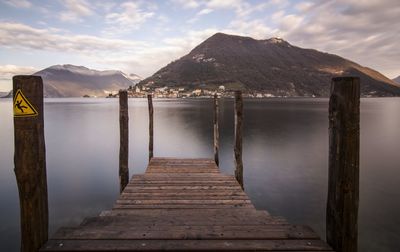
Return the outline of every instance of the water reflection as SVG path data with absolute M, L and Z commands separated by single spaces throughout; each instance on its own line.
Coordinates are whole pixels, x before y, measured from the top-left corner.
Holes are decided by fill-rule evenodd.
M 264 209 L 276 215 L 282 215 L 292 222 L 302 224 L 310 224 L 320 235 L 324 237 L 325 205 L 327 184 L 328 140 L 327 99 L 269 99 L 265 100 L 244 100 L 244 181 L 246 190 L 257 208 Z M 118 152 L 119 148 L 118 103 L 117 99 L 47 99 L 45 105 L 45 125 L 51 232 L 62 226 L 79 224 L 85 216 L 98 215 L 101 210 L 110 209 L 118 194 Z M 400 245 L 398 237 L 400 224 L 398 199 L 400 195 L 399 185 L 400 141 L 400 100 L 395 98 L 361 100 L 361 114 L 360 251 L 395 251 Z M 206 99 L 194 100 L 156 100 L 154 102 L 154 146 L 155 156 L 198 157 L 213 157 L 212 102 Z M 13 169 L 13 129 L 10 100 L 0 100 L 0 138 L 1 142 L 0 163 L 0 223 L 0 251 L 18 251 L 19 228 L 18 197 Z M 148 124 L 147 101 L 143 99 L 129 99 L 130 127 L 130 155 L 129 160 L 130 174 L 144 172 L 148 157 Z M 220 165 L 223 172 L 233 174 L 233 100 L 221 100 L 220 105 Z

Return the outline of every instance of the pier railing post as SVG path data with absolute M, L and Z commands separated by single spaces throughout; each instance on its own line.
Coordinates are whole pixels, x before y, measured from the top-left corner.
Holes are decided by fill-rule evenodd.
M 214 94 L 214 115 L 213 119 L 214 125 L 214 159 L 217 166 L 219 166 L 219 109 L 218 98 L 217 94 Z
M 128 97 L 127 90 L 119 90 L 119 108 L 120 136 L 120 140 L 119 163 L 119 170 L 120 190 L 121 193 L 129 181 L 129 170 L 128 166 L 129 148 L 129 126 L 128 103 Z
M 153 157 L 153 120 L 153 107 L 152 98 L 152 94 L 148 94 L 147 99 L 148 97 L 148 101 L 149 119 L 149 162 Z
M 48 240 L 48 202 L 45 149 L 44 127 L 43 106 L 43 85 L 42 78 L 38 76 L 13 76 L 13 90 L 14 98 L 13 102 L 14 118 L 14 129 L 15 153 L 14 157 L 15 171 L 19 194 L 20 208 L 21 242 L 21 251 L 26 252 L 38 251 L 41 246 Z
M 243 124 L 243 103 L 242 92 L 240 91 L 235 91 L 235 100 L 234 104 L 235 116 L 234 124 L 235 122 L 234 137 L 234 147 L 235 169 L 235 176 L 242 188 L 244 188 L 243 179 L 243 173 L 242 150 L 242 146 Z
M 342 252 L 357 252 L 358 243 L 358 216 L 359 194 L 359 141 L 360 103 L 360 82 L 359 78 L 353 77 L 340 77 L 332 79 L 329 107 L 329 170 L 328 195 L 326 217 L 326 227 L 327 241 L 335 251 Z

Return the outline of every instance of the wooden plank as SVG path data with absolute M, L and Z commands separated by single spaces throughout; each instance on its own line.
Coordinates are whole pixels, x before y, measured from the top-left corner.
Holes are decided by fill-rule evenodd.
M 258 212 L 257 214 L 249 215 L 250 222 L 246 224 L 246 218 L 236 218 L 233 216 L 189 216 L 185 218 L 181 218 L 180 216 L 170 215 L 164 215 L 161 217 L 151 216 L 145 219 L 141 218 L 141 215 L 121 215 L 86 218 L 79 227 L 86 228 L 91 228 L 112 227 L 114 226 L 132 228 L 137 227 L 138 229 L 149 228 L 153 229 L 153 228 L 166 230 L 170 230 L 174 228 L 169 226 L 200 226 L 204 227 L 211 226 L 211 227 L 218 226 L 236 226 L 234 227 L 242 226 L 246 229 L 249 229 L 248 226 L 262 228 L 263 226 L 266 230 L 287 228 L 291 225 L 284 222 L 284 219 L 268 216 L 266 217 Z M 136 212 L 139 210 L 134 210 L 131 212 Z M 186 219 L 190 224 L 186 223 Z M 241 210 L 247 210 L 246 208 Z M 153 225 L 149 225 L 150 222 Z
M 246 196 L 194 196 L 190 195 L 184 196 L 146 196 L 128 195 L 124 195 L 119 198 L 119 200 L 248 200 L 250 199 Z
M 310 228 L 303 226 L 287 225 L 243 226 L 242 225 L 236 226 L 224 225 L 226 226 L 139 226 L 120 226 L 111 224 L 112 225 L 97 227 L 63 228 L 57 231 L 52 239 L 75 239 L 79 240 L 94 239 L 122 240 L 129 239 L 137 240 L 146 239 L 163 239 L 168 240 L 191 239 L 203 239 L 207 240 L 222 239 L 263 239 L 267 240 L 284 239 L 318 239 L 318 236 Z
M 149 185 L 131 185 L 129 183 L 126 189 L 135 190 L 232 190 L 230 189 L 237 190 L 238 186 L 234 185 L 235 186 L 227 186 L 221 185 L 215 186 L 211 185 L 199 186 L 193 185 L 195 186 L 181 185 L 167 185 L 163 186 Z
M 201 197 L 199 196 L 208 197 L 216 197 L 221 196 L 219 197 L 224 197 L 240 196 L 247 197 L 247 196 L 243 191 L 235 190 L 237 191 L 229 190 L 221 190 L 209 191 L 205 190 L 199 191 L 192 191 L 190 192 L 178 190 L 171 191 L 151 192 L 130 192 L 126 189 L 121 196 L 122 198 L 123 196 L 142 197 L 150 196 L 157 197 L 187 197 L 191 196 L 196 197 L 196 196 Z
M 207 180 L 201 181 L 194 181 L 189 180 L 185 181 L 135 181 L 129 186 L 165 186 L 172 185 L 181 186 L 185 185 L 202 186 L 222 186 L 220 185 L 227 186 L 239 186 L 239 184 L 235 181 L 205 181 Z
M 150 169 L 146 170 L 146 173 L 216 173 L 220 172 L 218 170 L 210 169 L 191 169 L 193 170 L 174 168 L 167 169 L 159 168 L 152 168 L 154 169 Z
M 212 167 L 217 169 L 217 168 L 216 164 L 212 163 L 196 162 L 195 163 L 189 162 L 181 162 L 183 163 L 176 162 L 178 163 L 164 162 L 159 163 L 155 162 L 153 162 L 149 164 L 148 167 L 177 167 L 186 166 L 195 168 L 200 167 Z
M 331 249 L 325 242 L 318 240 L 150 240 L 152 241 L 146 240 L 49 240 L 47 244 L 40 251 L 127 251 L 154 251 L 159 250 L 182 251 L 213 251 L 217 250 L 234 251 L 314 251 L 331 251 Z
M 222 175 L 218 173 L 217 174 L 213 173 L 211 175 L 206 173 L 188 173 L 184 174 L 180 173 L 165 173 L 159 174 L 155 173 L 149 174 L 150 173 L 146 173 L 142 175 L 136 175 L 132 177 L 132 179 L 136 178 L 145 179 L 170 179 L 168 178 L 177 179 L 209 179 L 220 180 L 227 179 L 232 180 L 230 179 L 235 179 L 234 176 L 230 175 Z
M 283 217 L 271 216 L 266 211 L 259 211 L 252 208 L 236 208 L 234 209 L 154 209 L 150 210 L 146 209 L 121 209 L 104 212 L 105 216 L 121 216 L 121 224 L 130 226 L 131 224 L 135 226 L 146 225 L 256 225 L 277 224 L 288 223 Z M 107 222 L 108 219 L 96 217 L 84 219 L 93 219 L 92 222 L 99 223 Z M 219 211 L 223 211 L 223 214 L 215 214 Z M 117 223 L 114 219 L 113 223 Z
M 216 179 L 198 178 L 180 178 L 176 179 L 172 177 L 168 178 L 164 178 L 150 179 L 146 178 L 146 179 L 141 178 L 137 178 L 131 179 L 131 184 L 137 184 L 135 183 L 144 184 L 167 183 L 192 183 L 190 182 L 197 183 L 235 183 L 239 185 L 237 181 L 235 179 L 231 178 Z
M 149 216 L 145 218 L 141 215 L 136 214 L 137 211 L 152 211 L 157 210 L 161 211 L 174 210 L 172 209 L 120 209 L 107 212 L 106 211 L 102 217 L 87 218 L 80 226 L 94 226 L 99 227 L 109 225 L 110 222 L 115 226 L 137 227 L 146 226 L 193 226 L 220 226 L 229 225 L 252 226 L 258 226 L 284 224 L 289 224 L 284 218 L 274 217 L 258 213 L 240 217 L 236 216 L 212 216 L 206 215 L 188 216 L 184 218 L 180 216 L 171 215 Z M 223 210 L 225 211 L 233 209 L 183 209 L 186 210 L 200 210 L 204 211 L 211 210 Z M 237 208 L 236 210 L 255 210 L 248 208 Z M 119 217 L 119 221 L 115 219 L 107 219 L 113 217 L 111 218 Z
M 165 170 L 169 172 L 173 172 L 175 170 L 179 170 L 184 171 L 188 173 L 204 172 L 208 171 L 208 170 L 212 172 L 218 172 L 219 174 L 219 170 L 217 168 L 213 167 L 197 166 L 199 167 L 187 166 L 179 166 L 181 167 L 173 166 L 168 167 L 166 166 L 149 166 L 146 170 L 146 171 L 153 170 Z
M 201 209 L 195 210 L 197 209 L 175 209 L 173 210 L 133 210 L 133 214 L 134 213 L 139 216 L 140 215 L 146 216 L 146 218 L 152 216 L 155 218 L 162 216 L 177 216 L 182 218 L 190 216 L 196 216 L 194 217 L 201 216 L 205 217 L 220 216 L 222 215 L 227 216 L 232 216 L 236 218 L 241 218 L 245 215 L 251 216 L 255 214 L 263 214 L 267 211 L 262 210 L 250 209 L 235 209 L 223 210 L 213 209 L 207 210 Z
M 135 209 L 133 210 L 114 210 L 109 212 L 113 214 L 130 215 L 125 217 L 121 218 L 121 222 L 128 223 L 131 221 L 132 223 L 152 221 L 160 221 L 161 224 L 166 221 L 169 223 L 172 221 L 192 221 L 196 220 L 201 221 L 207 221 L 211 223 L 230 220 L 236 223 L 242 223 L 243 225 L 247 225 L 251 223 L 260 223 L 267 224 L 278 219 L 281 221 L 286 220 L 282 217 L 270 216 L 266 211 L 262 211 L 253 209 L 168 209 L 160 210 L 156 209 L 152 210 L 147 210 Z M 95 217 L 93 218 L 87 218 L 102 222 L 109 220 L 102 218 Z
M 138 194 L 144 193 L 148 194 L 151 193 L 156 194 L 169 193 L 169 194 L 173 193 L 177 193 L 183 190 L 172 189 L 174 190 L 163 190 L 159 189 L 155 190 L 144 190 L 136 188 L 132 189 L 125 188 L 124 192 L 129 193 L 135 193 L 133 194 L 140 193 Z M 215 190 L 184 190 L 183 192 L 187 193 L 188 195 L 191 194 L 195 195 L 211 193 L 215 192 Z M 222 192 L 228 190 L 219 190 Z M 239 190 L 236 191 L 239 192 Z
M 209 205 L 213 204 L 220 205 L 227 205 L 246 204 L 251 204 L 251 200 L 214 200 L 210 199 L 202 200 L 183 200 L 185 199 L 173 200 L 164 199 L 160 200 L 148 200 L 150 199 L 142 200 L 120 199 L 119 199 L 115 202 L 118 204 L 124 204 L 145 205 L 153 205 L 160 204 L 158 205 L 171 204 L 187 204 L 196 205 L 194 204 Z
M 147 170 L 156 169 L 160 169 L 171 170 L 176 169 L 185 170 L 189 173 L 193 171 L 202 170 L 212 170 L 219 171 L 218 168 L 217 169 L 215 165 L 199 165 L 195 166 L 191 165 L 151 165 L 153 166 L 148 166 Z
M 199 174 L 191 175 L 193 174 L 187 174 L 187 176 L 183 174 L 145 174 L 147 175 L 140 176 L 134 175 L 136 176 L 132 176 L 131 181 L 147 181 L 168 180 L 193 180 L 200 181 L 204 180 L 209 181 L 236 181 L 234 177 L 232 176 L 199 176 Z
M 215 163 L 214 160 L 213 160 L 209 158 L 184 158 L 166 157 L 153 157 L 150 162 L 202 162 Z
M 255 207 L 251 204 L 244 204 L 228 205 L 224 205 L 220 204 L 218 205 L 194 204 L 196 205 L 190 204 L 175 204 L 169 205 L 165 204 L 161 205 L 133 205 L 115 204 L 113 208 L 114 209 L 164 209 L 162 208 L 169 209 L 213 209 L 234 208 L 253 208 Z

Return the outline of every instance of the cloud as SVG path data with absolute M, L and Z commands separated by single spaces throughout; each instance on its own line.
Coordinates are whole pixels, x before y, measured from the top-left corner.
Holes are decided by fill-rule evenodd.
M 46 51 L 67 52 L 74 52 L 82 54 L 96 54 L 102 52 L 106 53 L 115 50 L 127 50 L 127 51 L 143 47 L 145 43 L 116 39 L 110 39 L 87 35 L 75 35 L 61 32 L 61 30 L 48 28 L 49 29 L 39 29 L 20 23 L 0 22 L 0 46 L 6 48 Z
M 201 5 L 200 2 L 201 1 L 191 0 L 171 0 L 172 3 L 176 5 L 184 8 L 185 9 L 193 9 L 197 8 Z
M 199 20 L 201 16 L 203 16 L 211 13 L 215 10 L 206 8 L 204 9 L 203 9 L 196 13 L 196 15 L 192 18 L 188 20 L 188 23 L 193 23 Z
M 351 0 L 338 0 L 336 1 L 322 2 L 311 4 L 305 2 L 299 3 L 296 7 L 300 12 L 296 14 L 289 14 L 275 20 L 282 35 L 286 39 L 300 46 L 317 49 L 334 53 L 353 60 L 359 63 L 382 71 L 392 77 L 399 74 L 400 70 L 400 51 L 398 45 L 398 41 L 400 41 L 400 27 L 397 21 L 400 16 L 400 6 L 396 0 L 371 0 L 367 1 Z
M 63 4 L 65 9 L 67 9 L 65 11 L 61 12 L 59 17 L 61 21 L 70 22 L 75 23 L 83 21 L 82 17 L 93 15 L 94 13 L 89 4 L 84 0 L 63 0 Z
M 213 12 L 213 9 L 210 9 L 206 8 L 204 9 L 203 9 L 196 14 L 201 15 L 205 15 L 210 13 Z
M 16 8 L 30 8 L 32 6 L 31 2 L 30 2 L 26 0 L 6 0 L 5 3 Z
M 238 19 L 231 22 L 229 27 L 230 27 L 233 32 L 230 33 L 234 33 L 238 35 L 250 36 L 256 39 L 265 39 L 267 36 L 276 32 L 273 28 L 267 26 L 263 20 L 250 20 L 250 21 Z
M 217 29 L 212 28 L 199 31 L 186 31 L 183 36 L 165 38 L 158 46 L 149 46 L 132 54 L 126 54 L 120 57 L 117 57 L 102 59 L 105 64 L 117 66 L 127 72 L 139 73 L 140 76 L 146 77 L 152 74 L 159 69 L 172 61 L 177 59 L 190 52 L 193 48 L 204 40 L 217 32 Z
M 179 18 L 172 16 L 177 12 L 171 11 L 171 5 L 162 8 L 153 2 L 141 0 L 135 1 L 93 3 L 86 0 L 65 0 L 61 17 L 64 21 L 73 22 L 87 21 L 93 28 L 101 27 L 93 31 L 94 35 L 82 35 L 45 26 L 47 28 L 36 28 L 30 25 L 0 21 L 0 48 L 7 49 L 43 52 L 73 53 L 79 57 L 86 57 L 86 62 L 95 62 L 109 68 L 119 67 L 123 70 L 145 76 L 152 73 L 169 62 L 182 56 L 208 37 L 218 32 L 249 36 L 259 39 L 264 39 L 275 36 L 281 36 L 292 44 L 337 54 L 381 71 L 393 77 L 400 73 L 400 51 L 397 46 L 400 39 L 400 28 L 399 24 L 400 6 L 397 0 L 344 0 L 316 1 L 308 0 L 292 2 L 287 0 L 261 0 L 257 2 L 246 0 L 170 0 L 184 15 L 191 14 L 193 22 L 211 13 L 222 14 L 220 19 L 218 15 L 209 15 L 206 22 L 196 24 L 196 27 L 207 27 L 203 30 L 196 30 L 187 23 L 182 25 Z M 14 7 L 27 8 L 30 2 L 24 0 L 9 0 L 4 2 Z M 89 17 L 95 15 L 99 24 L 91 25 Z M 149 42 L 133 41 L 132 37 L 145 39 Z M 165 34 L 173 34 L 162 40 L 158 38 Z M 104 15 L 103 24 L 100 19 L 100 14 Z M 44 19 L 48 25 L 53 20 Z M 74 29 L 68 26 L 63 29 Z
M 28 75 L 32 74 L 38 70 L 33 67 L 27 66 L 6 65 L 0 65 L 0 80 L 9 80 L 15 75 Z
M 11 65 L 7 64 L 9 65 L 0 65 L 0 91 L 6 91 L 8 92 L 11 88 L 12 90 L 11 83 L 12 77 L 16 75 L 30 75 L 36 72 L 37 70 L 36 68 L 29 66 L 23 66 Z
M 230 8 L 236 9 L 241 8 L 244 3 L 244 1 L 240 0 L 209 0 L 211 1 L 207 1 L 206 6 L 210 8 L 221 9 L 232 9 Z
M 120 12 L 113 12 L 106 15 L 106 23 L 110 25 L 106 30 L 107 33 L 112 34 L 130 31 L 139 29 L 142 24 L 146 22 L 149 18 L 153 17 L 155 13 L 149 10 L 154 9 L 158 7 L 153 3 L 148 4 L 144 10 L 143 3 L 145 2 L 123 2 L 119 7 Z

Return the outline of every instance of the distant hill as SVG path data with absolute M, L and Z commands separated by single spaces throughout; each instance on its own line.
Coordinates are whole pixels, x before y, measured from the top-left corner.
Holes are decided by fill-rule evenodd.
M 121 89 L 125 89 L 139 82 L 141 78 L 135 74 L 127 75 L 120 71 L 113 70 L 99 71 L 80 66 L 68 65 L 55 65 L 35 73 L 32 75 L 38 75 L 43 78 L 44 86 L 44 93 L 45 97 L 81 97 L 85 95 L 92 96 L 105 97 L 111 92 L 115 92 Z
M 400 76 L 399 76 L 395 78 L 394 77 L 393 81 L 400 84 Z
M 185 87 L 190 89 L 199 88 L 207 88 L 214 89 L 223 84 L 229 90 L 240 89 L 250 91 L 260 91 L 279 96 L 328 96 L 331 77 L 345 75 L 360 76 L 362 85 L 361 89 L 362 95 L 383 96 L 400 96 L 400 85 L 387 78 L 375 70 L 368 68 L 336 55 L 321 52 L 311 49 L 305 49 L 295 46 L 280 38 L 274 38 L 263 40 L 256 40 L 252 38 L 217 33 L 196 47 L 188 54 L 162 68 L 153 75 L 138 84 L 153 87 L 169 86 L 178 87 Z

